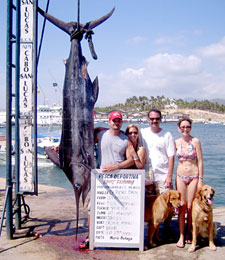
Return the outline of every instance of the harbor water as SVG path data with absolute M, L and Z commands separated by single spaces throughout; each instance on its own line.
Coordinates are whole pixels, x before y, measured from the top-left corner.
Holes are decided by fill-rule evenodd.
M 204 166 L 204 184 L 209 184 L 215 189 L 216 193 L 214 202 L 214 206 L 225 206 L 225 126 L 221 124 L 204 124 L 194 123 L 191 134 L 201 140 L 203 154 Z M 53 186 L 57 186 L 72 189 L 72 187 L 62 170 L 61 170 L 55 166 L 43 168 L 39 166 L 38 173 L 38 180 L 39 184 L 43 184 Z M 180 133 L 178 132 L 176 123 L 169 122 L 171 123 L 162 123 L 161 126 L 165 129 L 171 132 L 174 138 L 175 139 L 180 137 Z M 0 163 L 0 177 L 5 177 L 5 165 Z M 38 133 L 40 133 L 48 131 L 48 127 L 38 127 Z M 107 127 L 107 123 L 100 122 L 94 126 L 100 126 Z M 148 124 L 138 124 L 139 128 L 148 127 Z M 0 134 L 3 135 L 5 134 L 5 128 L 0 128 Z M 176 160 L 174 174 L 174 185 L 175 183 L 175 177 L 177 162 L 177 157 Z M 129 123 L 123 123 L 123 128 L 124 131 Z M 56 127 L 52 131 L 58 130 Z

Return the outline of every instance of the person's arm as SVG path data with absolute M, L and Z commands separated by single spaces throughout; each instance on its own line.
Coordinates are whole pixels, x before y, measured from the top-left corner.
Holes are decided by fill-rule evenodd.
M 172 186 L 172 180 L 174 165 L 174 156 L 172 156 L 168 158 L 168 174 L 165 181 L 166 185 L 167 188 L 168 186 L 168 188 Z
M 126 156 L 127 158 L 132 157 L 134 161 L 134 163 L 137 169 L 144 169 L 146 158 L 146 152 L 144 147 L 140 147 L 137 153 L 136 151 L 135 151 L 133 146 L 131 142 L 129 140 L 128 145 L 128 147 L 126 151 Z
M 197 156 L 198 171 L 199 177 L 198 185 L 198 189 L 202 187 L 203 185 L 203 161 L 202 150 L 200 140 L 197 138 L 195 138 L 195 144 Z
M 104 172 L 109 172 L 120 169 L 128 168 L 134 164 L 134 161 L 132 157 L 129 158 L 125 160 L 120 163 L 114 164 L 110 164 L 102 166 L 101 169 Z
M 168 186 L 168 188 L 172 186 L 172 181 L 174 166 L 174 159 L 176 151 L 176 148 L 175 143 L 172 135 L 169 131 L 168 134 L 167 148 L 168 164 L 168 173 L 165 182 L 167 188 Z

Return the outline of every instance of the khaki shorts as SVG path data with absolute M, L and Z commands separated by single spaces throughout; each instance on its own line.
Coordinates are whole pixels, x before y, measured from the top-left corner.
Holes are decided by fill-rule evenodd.
M 157 195 L 159 195 L 168 191 L 172 189 L 173 189 L 173 188 L 172 184 L 171 187 L 167 188 L 165 185 L 165 182 L 154 182 L 155 190 Z

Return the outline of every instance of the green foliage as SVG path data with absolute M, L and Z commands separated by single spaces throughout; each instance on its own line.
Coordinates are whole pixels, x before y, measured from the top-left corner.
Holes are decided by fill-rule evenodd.
M 133 112 L 137 111 L 142 112 L 148 111 L 153 108 L 161 109 L 162 110 L 166 108 L 170 108 L 193 109 L 197 109 L 212 112 L 220 113 L 224 113 L 225 111 L 225 106 L 221 105 L 216 102 L 211 102 L 207 100 L 201 100 L 203 101 L 195 100 L 191 102 L 188 102 L 181 99 L 169 99 L 162 95 L 163 96 L 158 96 L 156 97 L 152 96 L 149 98 L 145 96 L 140 96 L 138 97 L 134 96 L 126 99 L 125 104 L 119 103 L 112 106 L 104 107 L 97 107 L 94 109 L 98 112 L 107 112 L 111 110 L 115 110 L 118 109 L 126 111 Z

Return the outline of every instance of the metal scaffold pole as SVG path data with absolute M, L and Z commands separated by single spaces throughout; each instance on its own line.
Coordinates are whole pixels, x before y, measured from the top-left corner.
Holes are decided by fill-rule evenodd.
M 34 108 L 33 115 L 33 135 L 34 141 L 33 139 L 34 147 L 34 164 L 33 172 L 35 177 L 34 184 L 34 191 L 35 195 L 38 195 L 38 181 L 37 162 L 37 69 L 38 65 L 37 48 L 38 50 L 37 43 L 38 23 L 37 8 L 38 4 L 38 0 L 34 0 L 33 5 L 34 20 L 33 33 L 34 36 L 33 41 L 33 89 L 34 89 L 33 94 L 33 110 Z
M 15 228 L 20 230 L 21 226 L 21 202 L 20 197 L 17 198 L 19 191 L 19 178 L 20 170 L 19 172 L 20 166 L 20 147 L 19 128 L 20 106 L 19 98 L 20 86 L 20 78 L 19 80 L 20 74 L 20 4 L 21 0 L 16 0 L 16 50 L 15 65 L 16 63 L 15 78 L 15 187 L 15 195 L 16 201 L 15 205 L 16 209 L 15 218 Z
M 15 39 L 15 34 L 13 37 L 12 30 L 13 25 L 12 23 L 13 9 L 13 4 L 11 0 L 7 0 L 7 39 L 6 62 L 6 143 L 7 141 L 6 150 L 6 188 L 7 192 L 6 197 L 7 195 L 6 206 L 6 227 L 7 239 L 13 239 L 13 226 L 12 205 L 12 168 L 11 153 L 12 131 L 11 133 L 12 126 L 11 122 L 12 112 L 12 44 Z

